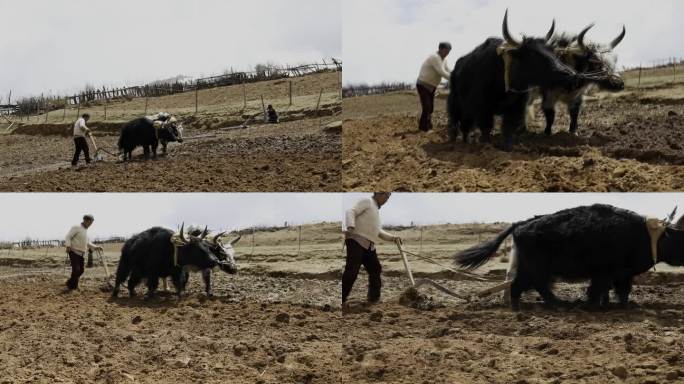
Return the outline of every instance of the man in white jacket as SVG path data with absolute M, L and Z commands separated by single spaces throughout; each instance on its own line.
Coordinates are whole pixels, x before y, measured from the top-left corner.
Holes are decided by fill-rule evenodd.
M 85 215 L 81 224 L 72 227 L 67 234 L 65 238 L 65 244 L 67 253 L 69 257 L 72 269 L 71 277 L 67 280 L 66 285 L 69 290 L 73 290 L 78 288 L 79 280 L 84 271 L 84 255 L 89 249 L 102 251 L 102 247 L 92 244 L 89 240 L 87 234 L 87 229 L 91 226 L 95 218 L 91 215 Z
M 346 263 L 342 278 L 342 303 L 345 304 L 362 265 L 367 271 L 369 278 L 369 282 L 367 300 L 371 303 L 376 303 L 380 300 L 381 288 L 381 266 L 376 253 L 375 244 L 378 240 L 401 242 L 400 238 L 387 232 L 382 229 L 378 210 L 389 200 L 390 193 L 384 192 L 375 192 L 372 197 L 363 199 L 357 202 L 354 207 L 346 211 L 345 216 L 346 229 L 345 234 L 345 241 L 347 252 Z
M 451 45 L 447 42 L 441 42 L 438 47 L 438 51 L 430 55 L 422 64 L 417 81 L 416 88 L 420 99 L 422 110 L 419 126 L 420 130 L 426 132 L 432 130 L 431 116 L 434 109 L 434 99 L 436 89 L 443 79 L 450 80 L 450 70 L 447 64 L 446 59 L 451 50 Z

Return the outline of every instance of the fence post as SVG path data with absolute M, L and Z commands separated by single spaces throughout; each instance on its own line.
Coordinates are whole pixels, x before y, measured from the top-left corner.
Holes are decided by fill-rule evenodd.
M 77 114 L 76 119 L 78 119 L 80 115 L 80 107 L 81 101 L 79 97 L 79 100 L 77 110 Z
M 419 255 L 422 255 L 423 243 L 423 228 L 421 225 L 420 230 L 420 238 Z
M 246 110 L 247 103 L 246 88 L 245 82 L 243 77 L 242 85 L 243 93 L 243 111 Z
M 268 121 L 268 117 L 266 111 L 265 104 L 264 102 L 263 95 L 259 96 L 261 97 L 262 109 L 264 117 L 264 122 Z
M 298 251 L 297 255 L 299 258 L 301 251 L 301 237 L 302 229 L 301 225 L 299 225 L 298 230 Z
M 199 79 L 197 82 L 196 80 L 195 98 L 195 114 L 199 113 L 198 112 L 198 95 L 199 83 Z
M 47 103 L 47 99 L 45 99 L 44 102 L 45 118 L 45 123 L 47 123 L 48 119 L 49 112 L 48 110 Z
M 638 85 L 637 87 L 639 91 L 640 89 L 641 81 L 642 71 L 642 67 L 641 63 L 639 67 L 638 81 Z
M 62 121 L 63 123 L 66 119 L 66 114 L 67 104 L 68 106 L 67 102 L 67 98 L 65 98 L 64 101 L 63 119 Z
M 148 107 L 148 97 L 146 93 L 145 100 L 145 108 L 144 113 L 145 117 L 147 115 Z
M 323 90 L 323 88 L 321 88 L 318 99 L 315 112 L 315 116 L 318 117 L 318 114 L 321 101 Z
M 676 61 L 673 57 L 673 83 L 676 82 Z
M 255 254 L 254 253 L 255 245 L 255 227 L 253 227 L 252 230 L 252 246 L 251 255 Z
M 103 86 L 104 94 L 104 121 L 106 121 L 107 117 L 107 93 L 104 87 Z
M 292 100 L 292 80 L 290 80 L 289 83 L 289 104 L 291 107 L 293 103 Z

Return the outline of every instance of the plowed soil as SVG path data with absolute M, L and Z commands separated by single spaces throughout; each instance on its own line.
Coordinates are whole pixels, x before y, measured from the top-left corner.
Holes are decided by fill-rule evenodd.
M 496 127 L 493 145 L 475 143 L 449 142 L 446 133 L 446 99 L 444 94 L 437 98 L 433 132 L 427 134 L 418 131 L 417 122 L 420 108 L 417 96 L 409 92 L 345 99 L 343 103 L 345 120 L 343 126 L 343 185 L 346 190 L 364 191 L 381 190 L 410 191 L 516 191 L 552 192 L 556 191 L 579 192 L 675 191 L 684 190 L 684 101 L 681 94 L 684 83 L 670 84 L 645 89 L 640 96 L 631 91 L 615 94 L 599 93 L 587 99 L 580 118 L 580 133 L 577 137 L 568 133 L 569 120 L 564 107 L 558 106 L 554 133 L 551 137 L 543 134 L 543 116 L 537 102 L 535 122 L 531 123 L 529 131 L 518 136 L 512 152 L 505 152 L 499 149 L 502 138 Z
M 341 143 L 339 131 L 331 131 L 319 126 L 319 119 L 308 118 L 274 125 L 253 124 L 247 129 L 221 130 L 222 126 L 186 129 L 185 136 L 190 138 L 181 144 L 171 143 L 167 157 L 144 161 L 139 147 L 134 153 L 135 161 L 122 164 L 116 162 L 118 157 L 103 153 L 106 161 L 96 162 L 90 166 L 71 170 L 69 163 L 73 148 L 71 138 L 55 135 L 32 135 L 18 134 L 0 135 L 0 191 L 30 191 L 60 192 L 79 191 L 114 192 L 233 191 L 337 191 L 341 189 L 340 151 Z M 116 155 L 117 135 L 100 135 L 96 137 L 98 146 Z

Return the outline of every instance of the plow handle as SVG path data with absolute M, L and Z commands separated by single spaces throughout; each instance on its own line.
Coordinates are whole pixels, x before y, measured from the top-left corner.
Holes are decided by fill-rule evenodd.
M 401 242 L 397 239 L 396 244 L 400 253 L 401 254 L 403 263 L 412 286 L 415 286 L 415 281 L 412 274 L 408 260 L 408 259 L 403 249 Z

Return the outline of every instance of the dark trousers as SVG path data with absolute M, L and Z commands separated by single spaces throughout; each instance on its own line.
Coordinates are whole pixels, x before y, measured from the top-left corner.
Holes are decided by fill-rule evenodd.
M 79 280 L 80 276 L 84 273 L 84 257 L 77 254 L 73 252 L 68 253 L 72 269 L 71 277 L 67 280 L 66 284 L 69 289 L 74 289 L 78 288 Z
M 89 148 L 85 137 L 74 137 L 75 150 L 73 158 L 71 164 L 75 166 L 78 162 L 80 156 L 81 150 L 84 154 L 85 160 L 88 165 L 91 161 L 89 154 Z
M 432 90 L 429 89 L 425 86 L 419 83 L 416 86 L 419 96 L 421 104 L 422 110 L 421 116 L 420 118 L 419 129 L 426 132 L 432 129 L 431 116 L 433 112 L 434 108 L 434 102 L 435 92 L 436 88 Z
M 381 291 L 381 266 L 375 250 L 369 250 L 365 249 L 358 243 L 351 239 L 347 239 L 346 242 L 347 255 L 345 268 L 342 277 L 342 303 L 346 302 L 347 298 L 351 291 L 360 270 L 362 264 L 368 274 L 369 280 L 368 293 L 367 297 L 369 302 L 376 302 L 380 299 Z

